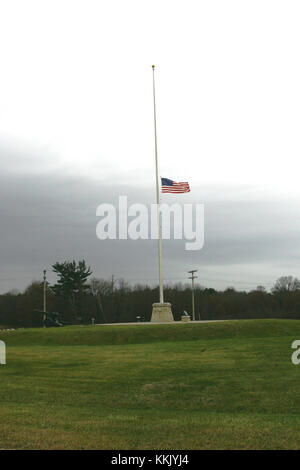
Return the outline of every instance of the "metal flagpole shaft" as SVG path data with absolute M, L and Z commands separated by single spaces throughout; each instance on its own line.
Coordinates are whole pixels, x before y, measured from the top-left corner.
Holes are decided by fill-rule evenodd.
M 155 147 L 155 153 L 156 175 L 156 198 L 157 206 L 158 228 L 158 245 L 159 267 L 159 293 L 160 303 L 164 303 L 163 290 L 162 267 L 162 251 L 161 232 L 161 228 L 160 205 L 160 189 L 159 184 L 158 163 L 157 140 L 156 114 L 155 86 L 155 79 L 154 72 L 156 66 L 152 65 L 153 75 L 153 92 L 154 114 L 154 125 Z

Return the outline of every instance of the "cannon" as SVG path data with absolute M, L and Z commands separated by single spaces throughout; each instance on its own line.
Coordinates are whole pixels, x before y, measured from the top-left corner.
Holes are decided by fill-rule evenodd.
M 44 327 L 61 327 L 67 324 L 67 323 L 62 321 L 59 313 L 57 312 L 50 312 L 44 311 L 36 310 L 34 311 L 42 315 L 43 315 L 43 323 Z

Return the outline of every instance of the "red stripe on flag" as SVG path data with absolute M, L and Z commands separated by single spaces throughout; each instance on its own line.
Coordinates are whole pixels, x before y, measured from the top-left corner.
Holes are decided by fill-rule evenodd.
M 163 185 L 162 188 L 162 192 L 165 193 L 181 193 L 190 192 L 190 188 L 188 183 L 184 182 L 180 183 L 173 183 L 173 185 L 171 186 Z

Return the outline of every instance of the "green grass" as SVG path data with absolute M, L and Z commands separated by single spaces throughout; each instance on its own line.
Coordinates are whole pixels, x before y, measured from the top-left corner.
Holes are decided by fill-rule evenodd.
M 0 366 L 0 448 L 13 449 L 294 449 L 300 448 L 300 368 L 291 363 L 291 341 L 300 338 L 300 320 L 245 320 L 220 323 L 159 325 L 68 327 L 57 329 L 34 329 L 0 332 L 0 338 L 7 344 L 7 364 Z

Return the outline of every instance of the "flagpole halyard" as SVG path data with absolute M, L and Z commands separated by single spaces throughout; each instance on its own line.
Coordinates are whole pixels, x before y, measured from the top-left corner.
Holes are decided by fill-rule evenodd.
M 160 187 L 159 182 L 158 163 L 158 159 L 157 136 L 156 113 L 155 85 L 155 67 L 156 66 L 152 65 L 153 79 L 153 95 L 154 117 L 154 127 L 155 149 L 155 155 L 156 177 L 156 197 L 157 209 L 158 231 L 158 247 L 159 269 L 159 295 L 160 303 L 164 303 L 163 287 L 162 264 L 162 249 L 161 230 L 161 226 L 160 203 Z

